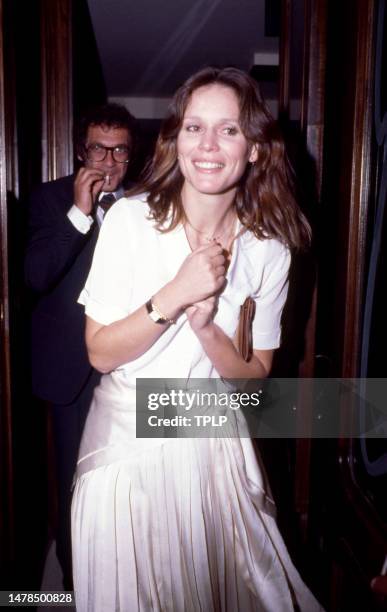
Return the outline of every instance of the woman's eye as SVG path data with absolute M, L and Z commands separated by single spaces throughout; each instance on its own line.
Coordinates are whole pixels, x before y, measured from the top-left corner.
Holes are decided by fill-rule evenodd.
M 185 129 L 186 129 L 186 131 L 193 133 L 198 132 L 200 130 L 200 126 L 199 126 L 195 124 L 188 124 Z
M 236 135 L 238 131 L 236 127 L 232 126 L 228 126 L 223 129 L 223 132 L 227 135 Z

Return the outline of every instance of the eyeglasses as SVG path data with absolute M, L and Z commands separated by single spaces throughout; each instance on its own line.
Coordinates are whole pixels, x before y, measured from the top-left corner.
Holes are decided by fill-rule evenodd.
M 85 148 L 86 156 L 89 161 L 98 162 L 104 161 L 107 155 L 107 151 L 111 151 L 112 155 L 114 161 L 118 163 L 128 163 L 130 155 L 130 151 L 128 147 L 124 145 L 119 145 L 115 147 L 106 147 L 102 145 L 98 144 L 92 144 Z

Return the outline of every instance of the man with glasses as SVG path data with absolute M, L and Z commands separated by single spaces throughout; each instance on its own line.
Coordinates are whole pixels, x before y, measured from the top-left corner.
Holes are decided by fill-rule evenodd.
M 57 465 L 58 508 L 57 555 L 62 568 L 65 588 L 72 589 L 70 522 L 71 487 L 81 435 L 94 389 L 101 376 L 89 365 L 84 338 L 84 312 L 77 300 L 87 278 L 99 229 L 107 210 L 124 192 L 124 182 L 133 150 L 134 120 L 125 107 L 115 104 L 108 104 L 91 110 L 80 121 L 76 135 L 76 154 L 82 165 L 76 174 L 43 184 L 32 193 L 29 209 L 29 233 L 25 266 L 26 283 L 37 296 L 32 315 L 31 336 L 32 357 L 31 364 L 33 393 L 50 405 Z

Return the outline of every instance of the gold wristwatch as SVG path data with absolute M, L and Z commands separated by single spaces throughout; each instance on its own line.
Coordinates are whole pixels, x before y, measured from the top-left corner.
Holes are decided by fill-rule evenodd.
M 150 298 L 145 305 L 147 312 L 149 316 L 155 323 L 162 324 L 175 324 L 175 320 L 171 319 L 163 314 L 155 305 L 152 298 Z

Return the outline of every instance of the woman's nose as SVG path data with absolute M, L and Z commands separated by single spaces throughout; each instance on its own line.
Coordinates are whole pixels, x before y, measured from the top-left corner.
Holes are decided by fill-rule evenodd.
M 216 135 L 213 131 L 209 130 L 206 130 L 202 135 L 201 140 L 199 146 L 202 149 L 206 151 L 214 150 L 218 149 L 218 143 Z

